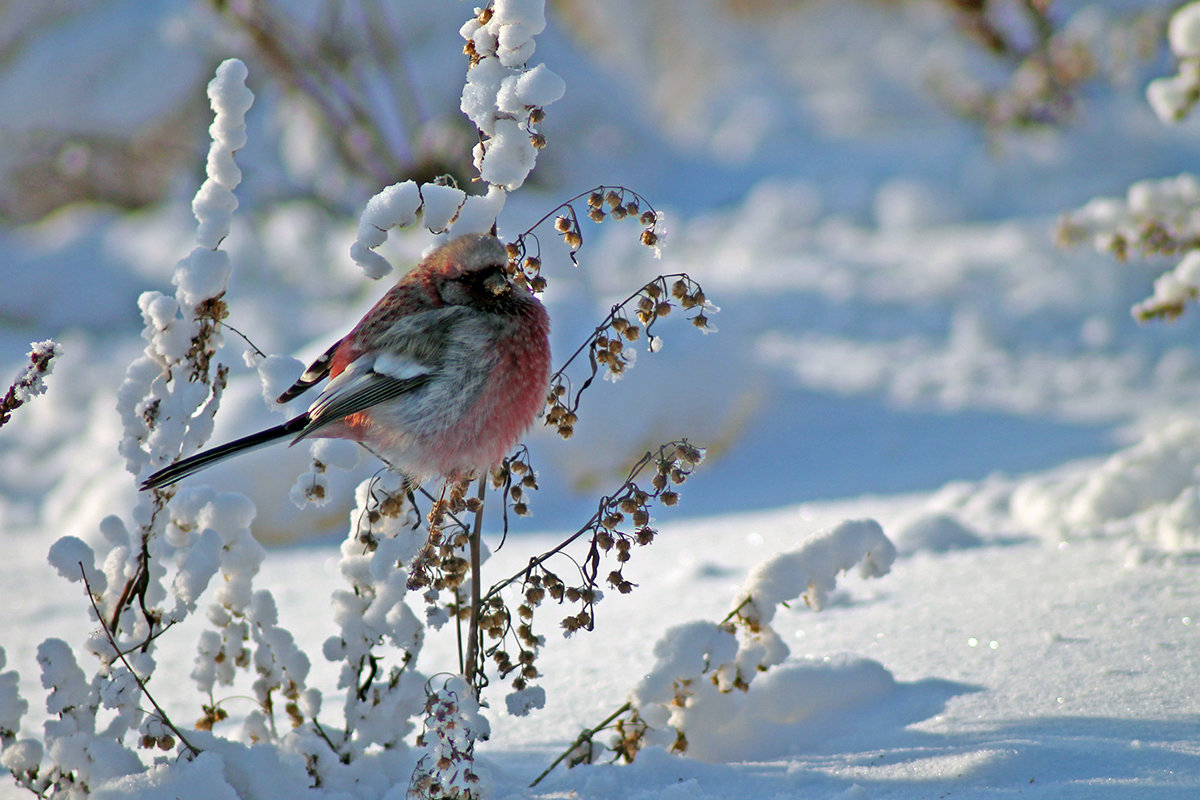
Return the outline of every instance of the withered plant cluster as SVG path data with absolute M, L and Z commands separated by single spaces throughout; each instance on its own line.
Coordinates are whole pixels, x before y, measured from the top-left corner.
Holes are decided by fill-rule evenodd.
M 1049 0 L 944 0 L 962 35 L 979 50 L 983 63 L 970 74 L 942 69 L 930 75 L 930 87 L 947 107 L 990 132 L 1056 126 L 1069 122 L 1077 113 L 1085 87 L 1098 80 L 1119 81 L 1133 63 L 1150 59 L 1161 45 L 1164 16 L 1160 8 L 1115 15 L 1100 36 L 1086 26 L 1074 26 L 1062 5 Z

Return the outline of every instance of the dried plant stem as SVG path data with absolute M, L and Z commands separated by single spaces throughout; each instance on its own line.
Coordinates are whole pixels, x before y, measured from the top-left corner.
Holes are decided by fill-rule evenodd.
M 476 685 L 479 663 L 480 635 L 480 617 L 482 613 L 481 572 L 482 548 L 481 537 L 484 501 L 487 482 L 486 476 L 481 476 L 478 480 L 478 498 L 479 504 L 475 512 L 474 524 L 470 536 L 471 601 L 466 660 L 464 673 L 467 683 L 475 689 L 478 698 L 480 687 Z
M 106 638 L 116 655 L 129 672 L 143 694 L 151 704 L 162 723 L 175 735 L 184 746 L 190 755 L 194 757 L 200 754 L 201 750 L 191 744 L 178 728 L 173 724 L 163 709 L 155 700 L 140 677 L 128 661 L 115 640 L 99 609 L 89 583 L 83 563 L 78 562 L 85 587 L 91 604 Z
M 533 788 L 546 777 L 566 758 L 580 746 L 589 743 L 595 735 L 603 730 L 618 717 L 632 708 L 632 702 L 628 701 L 619 708 L 613 712 L 601 722 L 592 728 L 583 730 L 567 749 L 558 756 L 542 773 L 537 776 L 529 786 Z

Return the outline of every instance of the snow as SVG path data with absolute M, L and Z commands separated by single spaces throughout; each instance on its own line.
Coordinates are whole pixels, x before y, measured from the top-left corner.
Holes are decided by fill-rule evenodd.
M 1200 56 L 1200 5 L 1192 3 L 1180 8 L 1172 17 L 1168 27 L 1168 39 L 1172 50 L 1179 58 L 1196 57 Z
M 197 244 L 184 191 L 153 212 L 66 211 L 38 225 L 1 231 L 0 363 L 12 379 L 52 335 L 55 371 L 0 432 L 0 766 L 17 774 L 52 758 L 79 771 L 97 798 L 403 798 L 414 775 L 444 759 L 477 773 L 488 798 L 1195 798 L 1200 793 L 1200 282 L 1196 253 L 1157 253 L 1147 262 L 1135 248 L 1147 220 L 1162 219 L 1180 240 L 1200 233 L 1194 154 L 1199 4 L 1185 6 L 1167 29 L 1171 55 L 1121 88 L 1089 92 L 1087 113 L 1060 134 L 1005 136 L 999 146 L 947 117 L 917 90 L 915 63 L 956 61 L 943 14 L 912 4 L 806 3 L 795 15 L 759 25 L 717 7 L 623 2 L 577 8 L 590 51 L 538 0 L 493 2 L 490 19 L 461 22 L 470 9 L 453 3 L 443 14 L 453 47 L 437 65 L 460 87 L 469 40 L 482 58 L 448 106 L 460 106 L 486 134 L 478 165 L 491 187 L 401 181 L 353 202 L 358 219 L 332 218 L 263 188 L 269 77 L 228 60 L 212 87 L 218 122 L 197 206 Z M 274 398 L 384 290 L 369 278 L 401 270 L 431 244 L 431 235 L 490 229 L 510 239 L 579 188 L 622 181 L 666 208 L 673 221 L 661 261 L 637 242 L 639 228 L 586 222 L 578 270 L 541 228 L 557 361 L 621 299 L 658 273 L 688 272 L 722 308 L 719 334 L 697 336 L 677 310 L 613 383 L 594 382 L 582 399 L 575 437 L 567 443 L 537 429 L 530 436 L 533 522 L 512 519 L 508 539 L 488 535 L 486 573 L 509 576 L 562 540 L 648 445 L 678 434 L 707 446 L 706 462 L 679 489 L 679 506 L 654 508 L 655 541 L 632 551 L 629 594 L 609 590 L 595 608 L 594 630 L 560 636 L 546 608 L 539 678 L 518 691 L 496 677 L 478 710 L 460 681 L 455 627 L 427 595 L 408 586 L 408 565 L 423 546 L 402 482 L 346 443 L 264 450 L 182 485 L 165 511 L 135 493 L 135 475 L 170 455 L 279 423 Z M 179 25 L 178 3 L 154 17 L 129 2 L 94 9 L 40 38 L 0 78 L 0 120 L 61 120 L 78 130 L 124 130 L 153 109 L 173 107 L 217 58 L 178 45 L 156 53 L 169 25 Z M 165 518 L 147 599 L 176 621 L 148 653 L 126 653 L 138 675 L 153 675 L 146 687 L 201 754 L 190 761 L 168 736 L 126 666 L 94 685 L 90 677 L 111 646 L 97 628 L 78 564 L 97 602 L 109 610 L 136 577 L 141 526 Z M 226 331 L 222 361 L 233 366 L 216 416 L 205 387 L 180 373 L 164 387 L 162 365 L 186 358 L 196 325 L 191 306 L 219 295 L 266 358 Z M 565 766 L 527 787 L 576 737 L 631 699 L 652 727 L 634 763 Z M 46 86 L 39 63 L 106 67 L 103 92 L 89 93 L 64 76 L 54 82 L 78 101 L 21 113 Z M 357 723 L 352 765 L 337 764 L 328 746 L 306 728 L 276 747 L 289 715 L 320 716 L 330 734 L 348 717 Z M 393 690 L 359 694 L 354 658 L 412 656 Z M 532 145 L 529 109 L 552 104 L 544 151 Z M 120 30 L 147 40 L 122 63 L 104 41 Z M 1138 326 L 1130 311 L 1180 307 L 1175 323 Z M 133 750 L 91 733 L 132 726 L 127 743 L 151 735 L 153 748 Z M 123 648 L 145 630 L 136 604 L 122 614 Z M 194 728 L 214 700 L 229 715 L 209 731 Z M 295 510 L 287 487 L 324 501 Z M 1062 250 L 1052 240 L 1057 226 L 1082 246 Z M 0 798 L 29 796 L 0 775 Z M 172 418 L 151 432 L 145 418 L 158 408 Z M 315 790 L 307 760 L 319 762 L 327 782 Z M 1109 251 L 1122 238 L 1131 244 L 1128 264 Z

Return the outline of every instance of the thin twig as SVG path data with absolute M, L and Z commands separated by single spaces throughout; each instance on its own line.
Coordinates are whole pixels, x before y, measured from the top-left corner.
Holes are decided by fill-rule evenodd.
M 220 324 L 237 335 L 247 343 L 254 351 L 256 355 L 263 358 L 267 358 L 267 354 L 251 341 L 248 336 L 233 326 L 222 320 Z
M 634 464 L 622 485 L 614 495 L 601 498 L 597 510 L 583 526 L 553 548 L 530 560 L 525 567 L 508 578 L 492 586 L 482 600 L 488 601 L 506 587 L 526 575 L 549 559 L 563 550 L 586 533 L 593 532 L 600 523 L 604 511 L 612 501 L 612 498 L 631 486 L 633 481 L 654 458 L 654 452 L 647 451 L 639 461 Z M 659 449 L 660 454 L 666 446 Z
M 477 698 L 479 693 L 474 684 L 478 668 L 480 637 L 480 617 L 482 613 L 481 572 L 482 550 L 481 537 L 484 501 L 487 483 L 487 476 L 478 477 L 479 490 L 477 496 L 479 504 L 475 512 L 475 519 L 469 542 L 471 569 L 471 601 L 465 670 L 464 675 L 469 686 L 476 690 Z
M 581 732 L 573 743 L 562 753 L 540 774 L 534 780 L 529 786 L 533 788 L 546 777 L 566 758 L 580 746 L 590 742 L 595 735 L 603 730 L 618 717 L 632 708 L 632 702 L 628 701 L 594 727 Z
M 751 596 L 747 596 L 739 605 L 730 611 L 721 621 L 722 625 L 732 620 L 736 616 L 737 616 L 744 607 L 751 603 L 753 598 Z
M 148 690 L 145 683 L 130 664 L 117 644 L 100 611 L 90 585 L 82 562 L 78 562 L 83 580 L 90 602 L 105 635 L 114 652 L 129 672 L 146 699 L 150 702 L 162 722 L 180 741 L 193 757 L 199 755 L 202 751 L 191 744 L 183 734 L 171 721 L 164 710 L 155 700 Z
M 348 756 L 337 748 L 317 719 L 314 717 L 312 720 L 314 730 L 317 734 L 330 748 L 338 758 L 341 763 L 347 763 Z

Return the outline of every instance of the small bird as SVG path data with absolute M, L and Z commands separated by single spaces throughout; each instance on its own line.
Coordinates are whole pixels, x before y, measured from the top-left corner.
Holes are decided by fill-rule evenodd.
M 291 445 L 309 437 L 353 439 L 414 482 L 435 476 L 461 479 L 500 462 L 535 418 L 546 398 L 550 374 L 549 319 L 544 306 L 528 289 L 509 280 L 507 248 L 494 236 L 468 233 L 438 247 L 398 281 L 346 336 L 332 345 L 276 401 L 286 403 L 327 377 L 329 382 L 307 411 L 284 423 L 186 458 L 150 475 L 140 486 L 144 490 L 165 486 L 240 453 L 289 438 Z

